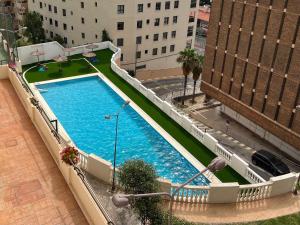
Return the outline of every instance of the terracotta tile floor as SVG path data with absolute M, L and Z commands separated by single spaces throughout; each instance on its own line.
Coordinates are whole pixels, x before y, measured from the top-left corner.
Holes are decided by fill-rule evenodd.
M 83 225 L 88 224 L 84 216 L 51 156 L 39 135 L 30 120 L 20 102 L 9 80 L 0 80 L 0 225 L 69 225 L 74 224 Z

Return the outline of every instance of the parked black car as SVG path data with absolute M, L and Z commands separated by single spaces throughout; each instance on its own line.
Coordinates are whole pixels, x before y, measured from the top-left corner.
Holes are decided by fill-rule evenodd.
M 289 173 L 290 171 L 287 165 L 281 161 L 281 160 L 271 153 L 265 150 L 259 150 L 252 155 L 252 163 L 257 166 L 272 174 L 273 176 L 277 176 Z

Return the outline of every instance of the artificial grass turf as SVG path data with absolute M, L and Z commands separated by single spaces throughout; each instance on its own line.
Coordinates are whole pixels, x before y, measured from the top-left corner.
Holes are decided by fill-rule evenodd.
M 97 71 L 92 67 L 90 65 L 85 59 L 78 59 L 76 60 L 69 60 L 68 62 L 58 63 L 54 63 L 50 62 L 46 64 L 44 63 L 48 68 L 47 71 L 41 72 L 38 71 L 38 67 L 35 67 L 29 70 L 25 75 L 26 78 L 29 83 L 39 82 L 49 80 L 69 77 L 91 73 L 96 73 Z M 61 71 L 59 71 L 60 66 L 61 67 Z M 26 68 L 30 68 L 28 65 Z
M 113 52 L 108 49 L 96 51 L 98 62 L 92 64 L 100 71 L 124 93 L 131 99 L 150 116 L 165 130 L 183 146 L 196 158 L 204 165 L 207 166 L 216 155 L 208 149 L 203 145 L 183 128 L 150 101 L 137 90 L 124 80 L 115 73 L 111 68 L 111 59 Z M 223 182 L 238 182 L 241 184 L 248 184 L 249 182 L 241 176 L 235 171 L 231 167 L 226 167 L 225 169 L 214 174 Z M 36 80 L 35 76 L 40 76 L 40 73 L 34 73 L 30 76 L 32 80 Z M 80 55 L 75 55 L 70 57 L 72 59 L 76 59 L 83 57 Z M 71 72 L 67 71 L 66 72 L 70 77 Z M 30 75 L 32 73 L 30 70 Z M 27 80 L 29 78 L 26 76 Z M 30 81 L 33 82 L 37 81 Z
M 150 101 L 137 90 L 124 80 L 120 77 L 111 69 L 110 62 L 113 52 L 107 49 L 96 52 L 98 58 L 100 59 L 98 63 L 93 63 L 94 66 L 100 71 L 109 79 L 122 91 L 130 98 L 141 108 L 149 115 L 163 128 L 170 134 L 204 165 L 207 166 L 212 159 L 216 156 L 183 128 Z M 250 183 L 246 180 L 235 171 L 229 167 L 226 167 L 223 171 L 217 172 L 216 175 L 222 182 L 238 182 L 241 184 L 246 184 Z

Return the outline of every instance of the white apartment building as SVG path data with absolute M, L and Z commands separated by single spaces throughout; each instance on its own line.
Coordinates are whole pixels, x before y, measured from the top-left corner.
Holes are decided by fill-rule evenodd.
M 42 15 L 46 37 L 51 38 L 58 34 L 64 38 L 66 46 L 75 46 L 100 41 L 102 36 L 102 30 L 106 28 L 110 37 L 116 45 L 122 49 L 122 56 L 121 65 L 125 68 L 131 70 L 137 68 L 137 72 L 144 71 L 156 71 L 158 70 L 180 68 L 176 60 L 179 52 L 187 46 L 193 47 L 195 38 L 198 8 L 199 8 L 199 0 L 158 0 L 154 1 L 150 0 L 84 0 L 28 0 L 29 11 L 36 11 Z

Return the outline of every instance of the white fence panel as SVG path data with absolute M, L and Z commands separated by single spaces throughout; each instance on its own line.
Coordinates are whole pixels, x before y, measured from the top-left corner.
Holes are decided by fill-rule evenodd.
M 216 150 L 216 151 L 218 155 L 223 157 L 223 158 L 229 162 L 230 162 L 233 154 L 226 150 L 222 145 L 218 144 L 217 143 Z
M 32 55 L 32 52 L 37 50 L 44 53 L 44 55 L 39 56 L 39 61 L 45 61 L 50 60 L 59 55 L 64 55 L 63 46 L 61 46 L 58 42 L 54 41 L 55 42 L 50 42 L 34 45 L 19 47 L 17 49 L 19 58 L 21 61 L 23 66 L 24 65 L 30 64 L 38 62 L 38 58 L 37 57 Z
M 192 122 L 188 117 L 184 116 L 182 118 L 181 125 L 184 129 L 190 133 L 191 133 L 192 129 Z
M 198 140 L 202 143 L 204 138 L 204 134 L 206 134 L 194 125 L 192 125 L 191 130 L 191 134 Z
M 216 146 L 218 142 L 216 139 L 209 134 L 207 133 L 205 133 L 203 138 L 203 142 L 202 143 L 208 148 L 215 153 L 216 153 Z

